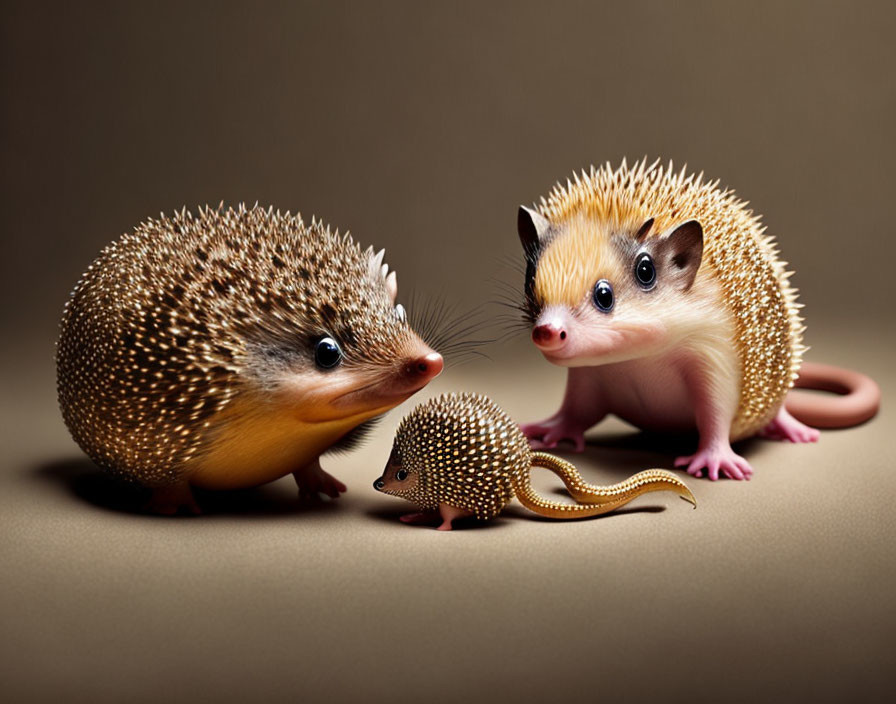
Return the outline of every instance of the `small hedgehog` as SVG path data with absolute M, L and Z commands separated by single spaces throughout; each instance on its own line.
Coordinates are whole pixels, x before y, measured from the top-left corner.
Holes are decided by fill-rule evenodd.
M 576 519 L 610 512 L 651 491 L 673 491 L 696 506 L 696 501 L 687 486 L 671 473 L 663 470 L 647 470 L 615 485 L 600 487 L 585 483 L 573 465 L 550 454 L 530 451 L 526 437 L 508 415 L 488 397 L 473 393 L 455 394 L 451 393 L 423 402 L 403 419 L 397 431 L 389 461 L 382 476 L 373 483 L 376 490 L 412 501 L 426 511 L 403 516 L 401 520 L 410 523 L 428 521 L 437 511 L 442 520 L 439 530 L 450 530 L 454 519 L 472 515 L 481 520 L 495 517 L 514 496 L 528 509 L 543 516 L 560 519 Z M 531 467 L 546 468 L 560 477 L 577 504 L 554 502 L 540 497 L 530 485 Z
M 519 208 L 518 231 L 527 258 L 523 308 L 535 344 L 550 362 L 569 368 L 566 396 L 558 412 L 546 420 L 522 426 L 534 448 L 552 448 L 561 440 L 571 440 L 581 452 L 584 432 L 611 412 L 643 429 L 678 432 L 696 429 L 700 435 L 697 452 L 674 462 L 696 477 L 749 479 L 753 471 L 748 462 L 733 451 L 729 442 L 757 434 L 797 442 L 815 442 L 819 432 L 803 423 L 824 427 L 844 427 L 865 421 L 877 412 L 880 394 L 875 382 L 860 374 L 819 364 L 801 364 L 803 327 L 785 266 L 760 221 L 732 192 L 684 171 L 678 172 L 643 161 L 632 166 L 592 168 L 564 186 L 558 185 L 537 209 Z M 845 398 L 787 395 L 795 380 L 797 386 L 839 391 Z
M 320 454 L 354 443 L 370 422 L 421 389 L 443 369 L 443 359 L 412 331 L 402 305 L 396 305 L 397 277 L 383 262 L 383 252 L 363 251 L 347 234 L 341 235 L 313 220 L 308 227 L 299 216 L 240 206 L 237 210 L 202 208 L 196 218 L 185 210 L 168 219 L 149 220 L 105 248 L 77 284 L 64 310 L 57 350 L 57 386 L 63 418 L 77 444 L 105 471 L 153 489 L 148 508 L 158 513 L 199 512 L 190 487 L 221 489 L 252 487 L 293 473 L 302 494 L 338 496 L 346 486 L 320 468 Z

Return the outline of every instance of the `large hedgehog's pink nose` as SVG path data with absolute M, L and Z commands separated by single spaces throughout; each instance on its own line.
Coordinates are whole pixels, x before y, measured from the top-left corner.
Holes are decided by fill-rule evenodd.
M 405 368 L 405 373 L 410 377 L 416 377 L 421 381 L 425 380 L 428 381 L 440 374 L 443 369 L 444 365 L 443 359 L 441 355 L 435 352 L 431 352 L 408 363 Z
M 561 327 L 552 323 L 547 323 L 535 327 L 532 332 L 532 339 L 534 343 L 540 350 L 547 351 L 557 349 L 563 345 L 567 338 L 567 332 Z

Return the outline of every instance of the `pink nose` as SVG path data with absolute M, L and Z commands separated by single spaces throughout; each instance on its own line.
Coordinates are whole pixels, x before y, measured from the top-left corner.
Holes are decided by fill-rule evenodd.
M 405 367 L 405 373 L 410 377 L 417 377 L 420 381 L 433 379 L 443 370 L 444 364 L 442 356 L 436 352 L 432 352 L 408 363 Z
M 536 326 L 532 332 L 532 338 L 535 345 L 542 350 L 551 350 L 556 349 L 563 345 L 567 337 L 566 331 L 562 328 L 550 323 Z

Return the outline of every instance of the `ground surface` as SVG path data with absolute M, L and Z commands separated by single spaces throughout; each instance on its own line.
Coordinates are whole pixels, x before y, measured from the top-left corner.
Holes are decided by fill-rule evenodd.
M 757 470 L 751 483 L 689 481 L 700 503 L 696 510 L 671 495 L 651 494 L 615 515 L 573 523 L 538 521 L 517 508 L 496 522 L 446 533 L 398 524 L 397 517 L 407 506 L 370 488 L 387 458 L 392 432 L 407 406 L 389 416 L 366 447 L 324 463 L 350 486 L 344 499 L 301 511 L 291 479 L 233 496 L 204 497 L 208 515 L 197 519 L 161 519 L 134 514 L 135 497 L 110 486 L 69 440 L 55 407 L 51 351 L 46 345 L 6 352 L 2 418 L 5 465 L 0 476 L 0 615 L 2 687 L 5 701 L 444 701 L 546 701 L 562 698 L 692 701 L 860 701 L 883 699 L 896 683 L 896 643 L 893 415 L 886 402 L 895 385 L 893 332 L 833 327 L 810 336 L 812 359 L 851 364 L 875 375 L 884 387 L 884 411 L 864 428 L 823 433 L 819 445 L 799 446 L 755 441 L 742 449 Z M 426 394 L 452 389 L 484 390 L 520 419 L 535 419 L 555 410 L 563 375 L 531 355 L 507 362 L 500 360 L 450 369 Z M 678 446 L 637 435 L 620 423 L 608 422 L 593 431 L 587 453 L 575 460 L 591 482 L 611 482 L 648 466 L 669 466 Z

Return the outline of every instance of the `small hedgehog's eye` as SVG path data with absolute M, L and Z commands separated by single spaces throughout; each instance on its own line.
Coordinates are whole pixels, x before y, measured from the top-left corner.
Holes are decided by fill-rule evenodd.
M 325 337 L 317 342 L 315 349 L 315 362 L 319 368 L 330 369 L 340 364 L 343 358 L 343 353 L 337 342 L 332 337 Z
M 406 311 L 402 304 L 396 304 L 394 311 L 396 316 L 399 321 L 404 322 L 406 321 L 407 317 Z
M 646 253 L 642 253 L 636 260 L 635 267 L 635 275 L 638 282 L 643 288 L 648 289 L 652 288 L 656 281 L 656 272 L 654 263 L 650 255 Z
M 395 477 L 398 481 L 402 481 L 406 480 L 409 474 L 408 470 L 404 469 L 400 469 L 396 472 Z
M 610 312 L 614 305 L 614 298 L 612 286 L 607 280 L 603 279 L 595 284 L 593 291 L 593 301 L 597 308 L 603 312 Z

